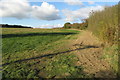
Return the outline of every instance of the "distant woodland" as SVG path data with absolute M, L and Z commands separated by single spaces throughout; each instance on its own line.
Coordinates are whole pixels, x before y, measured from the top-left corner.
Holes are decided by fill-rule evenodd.
M 24 26 L 18 25 L 12 25 L 4 24 L 0 24 L 0 27 L 5 28 L 33 28 L 31 27 Z
M 87 19 L 83 19 L 82 22 L 83 23 L 74 23 L 72 24 L 68 22 L 64 24 L 64 28 L 69 28 L 67 29 L 71 28 L 80 29 L 82 30 L 87 28 L 88 26 L 88 20 Z

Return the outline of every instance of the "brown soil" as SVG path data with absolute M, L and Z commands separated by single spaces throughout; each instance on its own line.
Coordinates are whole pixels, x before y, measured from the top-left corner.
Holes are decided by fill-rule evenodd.
M 77 63 L 77 65 L 79 65 L 80 67 L 80 65 L 84 67 L 84 72 L 88 74 L 90 74 L 97 78 L 115 78 L 116 76 L 113 71 L 112 68 L 109 63 L 105 60 L 101 59 L 101 58 L 103 51 L 104 45 L 103 47 L 104 43 L 103 45 L 95 36 L 93 36 L 91 32 L 87 31 L 81 31 L 81 33 L 77 36 L 80 38 L 76 39 L 77 40 L 73 42 L 72 45 L 73 46 L 72 49 L 81 48 L 81 50 L 78 50 L 74 52 L 77 56 L 79 60 Z

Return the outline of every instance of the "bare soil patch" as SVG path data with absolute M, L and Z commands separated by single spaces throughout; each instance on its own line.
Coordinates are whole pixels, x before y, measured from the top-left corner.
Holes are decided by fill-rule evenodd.
M 97 39 L 93 34 L 92 36 L 92 33 L 88 31 L 80 31 L 82 32 L 78 35 L 78 39 L 75 40 L 77 41 L 75 41 L 71 44 L 75 47 L 71 47 L 75 49 L 76 48 L 83 48 L 85 49 L 77 50 L 74 52 L 77 56 L 79 58 L 79 62 L 78 60 L 77 65 L 80 65 L 84 67 L 84 72 L 88 74 L 90 74 L 97 78 L 115 78 L 116 76 L 113 71 L 111 66 L 110 65 L 107 60 L 105 60 L 101 59 L 101 57 L 103 53 L 104 44 Z

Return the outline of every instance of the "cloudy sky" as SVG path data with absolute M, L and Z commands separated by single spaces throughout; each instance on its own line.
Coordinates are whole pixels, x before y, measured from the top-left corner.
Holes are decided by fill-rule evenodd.
M 31 26 L 37 28 L 46 28 L 61 27 L 63 26 L 65 22 L 70 22 L 72 23 L 79 22 L 80 24 L 81 20 L 81 19 L 85 19 L 89 17 L 89 13 L 92 11 L 99 11 L 104 10 L 104 7 L 107 6 L 111 6 L 117 4 L 117 1 L 119 0 L 108 2 L 103 2 L 96 0 L 86 0 L 86 2 L 85 2 L 82 0 L 70 0 L 52 1 L 32 0 L 0 0 L 0 24 L 15 24 L 20 25 Z

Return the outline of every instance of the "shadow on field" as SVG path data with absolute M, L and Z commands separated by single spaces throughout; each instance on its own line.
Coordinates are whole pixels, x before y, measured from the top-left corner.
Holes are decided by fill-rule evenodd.
M 70 33 L 66 32 L 68 33 L 62 32 L 55 32 L 51 33 L 32 33 L 20 34 L 2 34 L 2 38 L 8 38 L 17 37 L 21 37 L 34 36 L 50 36 L 63 35 L 67 35 L 78 34 L 76 33 Z
M 2 66 L 8 65 L 14 63 L 22 62 L 30 60 L 39 59 L 46 57 L 54 56 L 60 54 L 62 54 L 75 51 L 77 50 L 81 50 L 91 48 L 100 48 L 96 46 L 86 45 L 87 46 L 83 45 L 85 46 L 81 48 L 78 48 L 66 51 L 60 52 L 49 54 L 41 55 L 43 56 L 34 57 L 26 59 L 19 60 L 9 63 L 2 64 Z

